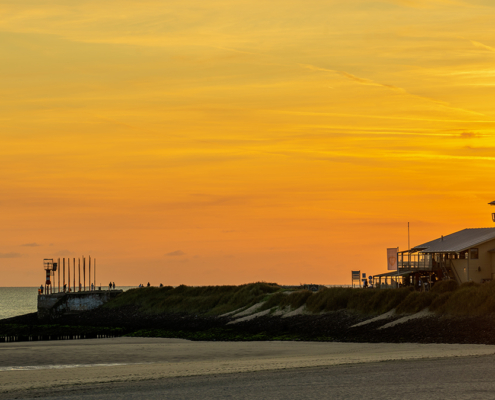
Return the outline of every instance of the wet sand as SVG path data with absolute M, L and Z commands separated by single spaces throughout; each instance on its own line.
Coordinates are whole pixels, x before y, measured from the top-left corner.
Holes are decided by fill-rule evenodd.
M 456 385 L 471 376 L 471 381 L 487 378 L 481 386 L 490 392 L 495 386 L 489 378 L 495 370 L 493 366 L 495 346 L 479 345 L 426 344 L 283 342 L 192 342 L 179 339 L 138 338 L 92 339 L 94 340 L 7 343 L 0 345 L 0 398 L 75 398 L 88 395 L 92 398 L 163 398 L 164 390 L 173 398 L 221 398 L 222 392 L 229 398 L 276 398 L 276 393 L 285 393 L 290 387 L 301 396 L 301 388 L 307 387 L 307 392 L 323 390 L 322 396 L 327 397 L 329 392 L 342 394 L 343 398 L 353 398 L 351 387 L 360 387 L 367 393 L 371 390 L 379 393 L 393 381 L 402 388 L 412 384 L 419 390 L 410 393 L 421 399 L 422 388 L 436 384 L 431 390 L 445 389 L 447 380 Z M 397 381 L 407 369 L 409 376 L 405 381 Z M 389 387 L 391 396 L 398 388 Z M 341 386 L 349 380 L 347 389 Z M 285 400 L 292 395 L 286 392 Z M 367 395 L 368 398 L 384 398 Z

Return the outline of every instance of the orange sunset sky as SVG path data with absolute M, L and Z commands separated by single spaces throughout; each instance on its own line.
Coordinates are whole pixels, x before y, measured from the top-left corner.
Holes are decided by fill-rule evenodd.
M 92 256 L 98 260 L 97 283 L 189 285 L 238 284 L 261 280 L 286 284 L 313 283 L 349 285 L 353 268 L 371 274 L 386 272 L 386 247 L 407 248 L 407 222 L 411 222 L 411 246 L 469 227 L 492 227 L 490 201 L 495 200 L 495 2 L 491 0 L 283 0 L 179 0 L 15 0 L 0 0 L 0 252 L 1 286 L 38 286 L 44 281 L 43 258 Z

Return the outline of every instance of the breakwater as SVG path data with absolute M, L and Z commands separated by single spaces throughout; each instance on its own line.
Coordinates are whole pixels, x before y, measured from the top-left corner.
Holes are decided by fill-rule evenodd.
M 61 315 L 73 313 L 78 313 L 95 309 L 105 304 L 123 292 L 122 290 L 111 290 L 105 291 L 97 290 L 99 291 L 66 292 L 44 295 L 39 295 L 37 303 L 38 307 L 38 318 L 43 319 L 60 317 Z

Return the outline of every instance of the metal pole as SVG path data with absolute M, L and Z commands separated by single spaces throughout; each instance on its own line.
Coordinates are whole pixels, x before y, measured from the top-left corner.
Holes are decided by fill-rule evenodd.
M 409 221 L 408 224 L 408 249 L 410 249 L 410 236 Z
M 76 291 L 75 280 L 75 268 L 76 264 L 75 262 L 75 258 L 73 258 L 73 289 L 74 293 Z
M 84 290 L 85 292 L 86 290 L 86 277 L 85 272 L 86 268 L 84 267 L 86 267 L 85 262 L 85 258 L 83 255 L 83 278 L 84 286 L 83 284 Z
M 58 269 L 58 293 L 60 293 L 60 258 L 58 258 L 57 271 Z
M 399 288 L 399 265 L 397 261 L 397 280 L 396 285 L 397 283 L 397 288 Z M 399 247 L 397 247 L 397 255 L 399 251 Z
M 91 291 L 91 256 L 89 256 L 89 271 L 88 275 L 89 283 L 89 288 Z
M 65 278 L 65 258 L 63 258 L 63 284 L 62 288 L 64 289 L 65 287 L 65 281 L 66 283 Z M 64 291 L 65 293 L 65 290 Z
M 80 293 L 81 290 L 81 267 L 80 269 L 81 265 L 80 258 L 78 260 L 78 270 L 79 280 L 79 284 L 78 289 Z
M 68 280 L 68 292 L 72 291 L 71 290 L 70 273 L 70 258 L 68 258 L 67 261 Z

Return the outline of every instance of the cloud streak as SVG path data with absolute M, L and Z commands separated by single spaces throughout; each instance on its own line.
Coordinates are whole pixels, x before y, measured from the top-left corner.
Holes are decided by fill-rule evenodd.
M 484 116 L 484 114 L 460 108 L 453 107 L 447 102 L 436 100 L 426 97 L 413 94 L 402 88 L 392 85 L 379 83 L 370 79 L 358 77 L 354 75 L 344 71 L 335 70 L 322 68 L 311 65 L 305 64 L 300 64 L 302 67 L 316 71 L 330 72 L 333 73 L 338 74 L 348 79 L 363 85 L 381 87 L 406 95 L 423 100 L 434 103 L 450 110 L 457 111 L 474 115 Z
M 495 48 L 484 44 L 476 41 L 470 40 L 470 41 L 475 47 L 480 48 L 493 52 L 495 52 Z
M 186 254 L 184 252 L 180 250 L 178 250 L 165 254 L 165 256 L 171 257 L 182 256 Z
M 374 81 L 370 79 L 364 78 L 359 77 L 344 71 L 335 70 L 318 67 L 312 65 L 304 64 L 299 64 L 303 67 L 312 70 L 316 71 L 329 72 L 333 73 L 338 74 L 350 80 L 354 81 L 363 85 L 372 86 L 382 87 L 396 91 L 402 93 L 409 94 L 405 89 L 392 85 L 379 83 Z
M 62 257 L 74 255 L 75 253 L 71 251 L 64 249 L 66 250 L 61 250 L 56 253 L 55 252 L 55 256 L 62 256 Z
M 462 139 L 466 139 L 479 138 L 480 136 L 480 135 L 474 132 L 473 132 L 466 131 L 461 133 L 457 136 L 455 137 Z
M 0 258 L 5 258 L 3 259 L 10 258 L 17 258 L 21 257 L 21 255 L 20 253 L 10 252 L 8 253 L 0 253 Z

